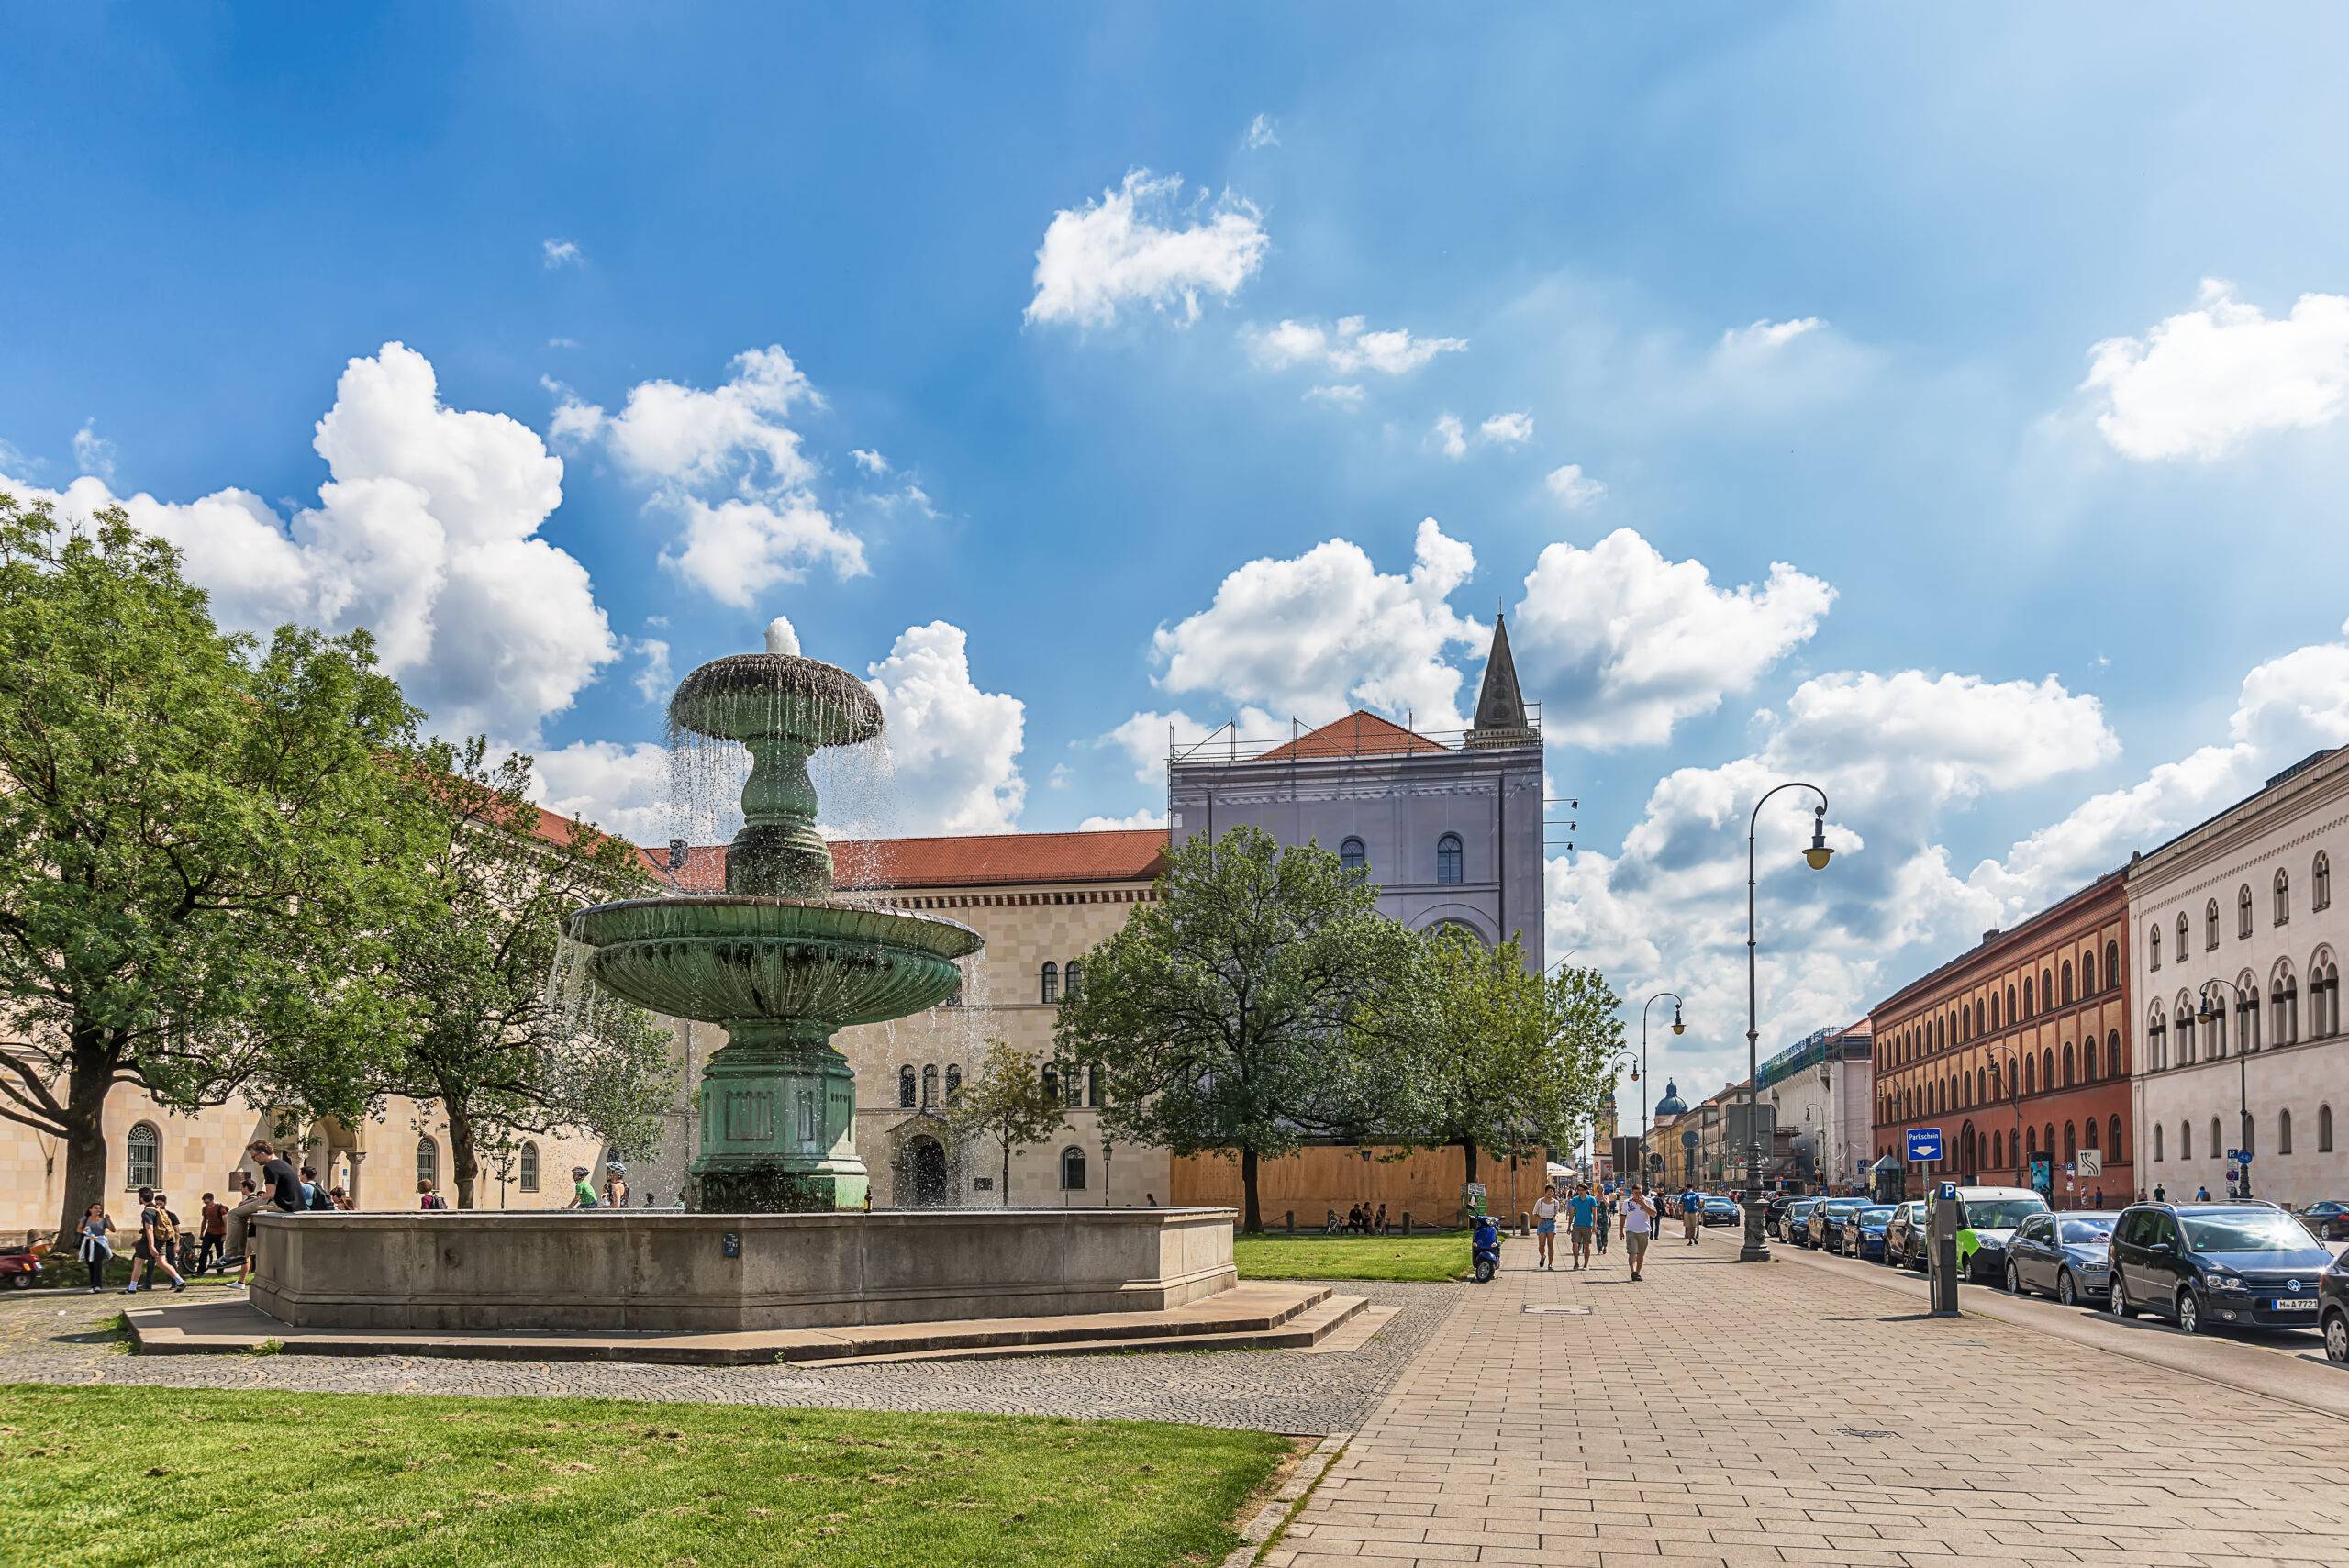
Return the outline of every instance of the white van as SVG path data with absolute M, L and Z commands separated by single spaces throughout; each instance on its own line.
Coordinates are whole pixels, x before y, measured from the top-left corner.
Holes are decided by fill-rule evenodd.
M 2029 1216 L 2048 1211 L 2049 1206 L 2037 1191 L 2028 1188 L 2002 1186 L 1961 1186 L 1956 1189 L 1957 1231 L 1973 1230 L 1980 1245 L 1968 1261 L 1964 1276 L 1977 1283 L 2003 1281 L 2007 1248 L 2017 1227 Z M 1941 1201 L 1939 1183 L 1928 1189 L 1926 1234 L 1934 1235 L 1932 1215 Z

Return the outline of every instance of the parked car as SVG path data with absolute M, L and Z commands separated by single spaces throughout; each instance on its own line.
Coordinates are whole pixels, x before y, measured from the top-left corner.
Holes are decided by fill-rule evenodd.
M 1793 1195 L 1778 1194 L 1767 1198 L 1765 1215 L 1765 1229 L 1767 1235 L 1782 1239 L 1785 1237 L 1784 1218 L 1787 1209 L 1797 1199 Z
M 1738 1204 L 1725 1197 L 1713 1196 L 1702 1200 L 1701 1212 L 1701 1223 L 1706 1227 L 1736 1226 L 1742 1224 L 1742 1212 Z
M 1809 1246 L 1808 1219 L 1812 1209 L 1820 1200 L 1812 1197 L 1797 1198 L 1785 1212 L 1782 1222 L 1785 1238 L 1798 1246 Z
M 2320 1278 L 2320 1320 L 2327 1358 L 2338 1364 L 2349 1364 L 2349 1254 L 2345 1254 Z
M 2221 1327 L 2320 1327 L 2319 1280 L 2335 1265 L 2333 1256 L 2296 1218 L 2266 1205 L 2213 1204 L 2136 1204 L 2123 1211 L 2112 1237 L 2110 1310 L 2124 1318 L 2143 1311 L 2171 1318 L 2189 1335 Z
M 2328 1199 L 2316 1202 L 2298 1211 L 2298 1216 L 2319 1240 L 2328 1241 L 2349 1240 L 2349 1202 Z
M 1887 1227 L 1886 1248 L 1883 1261 L 1891 1265 L 1921 1272 L 1926 1266 L 1926 1207 L 1922 1200 L 1909 1200 L 1897 1205 Z
M 2029 1216 L 2017 1229 L 2008 1249 L 2004 1285 L 2012 1294 L 2047 1293 L 2066 1305 L 2076 1305 L 2084 1299 L 2103 1297 L 2108 1293 L 2110 1235 L 2120 1215 L 2112 1213 L 2068 1211 Z
M 1844 1218 L 1839 1249 L 1843 1254 L 1856 1258 L 1884 1260 L 1887 1224 L 1896 1211 L 1894 1205 L 1864 1204 L 1848 1212 Z
M 1843 1222 L 1850 1213 L 1866 1206 L 1866 1199 L 1854 1197 L 1822 1198 L 1812 1208 L 1808 1218 L 1809 1244 L 1823 1251 L 1841 1251 Z
M 2007 1248 L 2016 1229 L 2032 1214 L 2047 1212 L 2049 1206 L 2038 1192 L 2022 1187 L 1966 1186 L 1956 1188 L 1956 1229 L 1961 1234 L 1971 1229 L 1977 1246 L 1963 1265 L 1963 1277 L 1977 1283 L 2003 1283 Z M 1926 1204 L 1928 1218 L 1938 1198 L 1929 1195 Z

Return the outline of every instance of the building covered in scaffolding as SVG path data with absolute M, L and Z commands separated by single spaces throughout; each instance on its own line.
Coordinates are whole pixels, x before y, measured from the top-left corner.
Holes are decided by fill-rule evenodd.
M 1522 699 L 1503 620 L 1497 620 L 1472 727 L 1465 731 L 1429 733 L 1359 710 L 1309 731 L 1296 725 L 1289 735 L 1248 737 L 1229 724 L 1205 740 L 1170 749 L 1168 824 L 1174 843 L 1251 823 L 1286 846 L 1314 842 L 1366 869 L 1380 890 L 1381 911 L 1414 929 L 1455 925 L 1489 946 L 1516 936 L 1531 970 L 1545 968 L 1543 931 L 1543 752 L 1539 717 Z

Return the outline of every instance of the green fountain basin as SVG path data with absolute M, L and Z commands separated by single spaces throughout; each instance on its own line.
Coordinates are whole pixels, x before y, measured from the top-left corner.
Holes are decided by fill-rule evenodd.
M 938 1005 L 954 995 L 963 977 L 955 961 L 978 951 L 983 940 L 971 928 L 942 917 L 821 900 L 710 895 L 620 901 L 581 909 L 565 923 L 570 937 L 594 949 L 592 972 L 601 985 L 630 1001 L 668 1016 L 717 1023 L 791 1019 L 829 1029 L 901 1018 Z
M 744 741 L 772 738 L 809 749 L 858 743 L 881 732 L 884 716 L 871 691 L 848 672 L 825 662 L 794 655 L 751 653 L 729 656 L 696 667 L 676 689 L 668 710 L 674 725 L 710 736 Z

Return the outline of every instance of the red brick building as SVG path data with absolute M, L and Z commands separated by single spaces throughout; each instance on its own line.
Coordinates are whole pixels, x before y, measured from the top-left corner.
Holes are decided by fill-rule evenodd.
M 1907 1163 L 1909 1194 L 1937 1179 L 2028 1185 L 2031 1160 L 2051 1157 L 2055 1206 L 2087 1207 L 2099 1188 L 2109 1205 L 2128 1201 L 2139 1184 L 2130 1087 L 2130 979 L 2125 873 L 2115 871 L 2012 929 L 1988 932 L 1978 946 L 1899 990 L 1870 1011 L 1875 1024 L 1876 1149 Z M 1924 1126 L 1942 1129 L 1944 1158 L 1933 1163 L 1905 1162 L 1906 1131 Z M 2066 1177 L 2084 1150 L 2100 1156 L 2100 1175 Z

